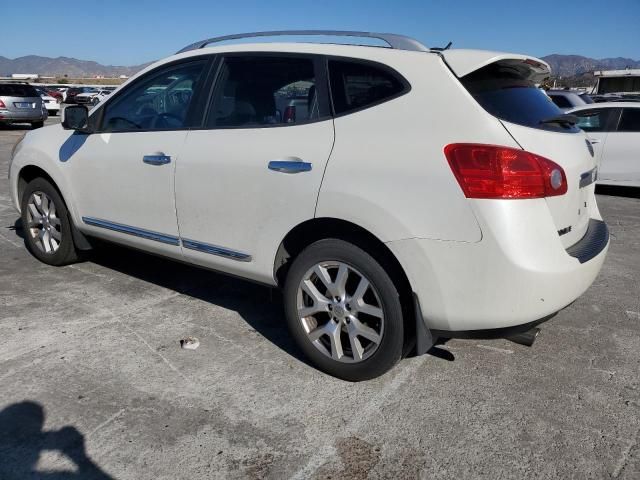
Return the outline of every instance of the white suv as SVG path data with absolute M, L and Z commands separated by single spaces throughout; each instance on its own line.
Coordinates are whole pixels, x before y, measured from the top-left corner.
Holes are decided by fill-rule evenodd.
M 428 49 L 412 39 L 392 34 L 338 33 L 383 39 L 391 48 L 331 44 L 275 43 L 226 45 L 213 48 L 207 45 L 240 36 L 204 40 L 152 65 L 128 81 L 89 114 L 84 106 L 68 106 L 62 124 L 31 132 L 15 147 L 10 174 L 13 201 L 21 212 L 28 249 L 43 262 L 57 266 L 75 261 L 96 237 L 283 288 L 287 323 L 300 348 L 320 369 L 347 380 L 374 378 L 391 368 L 414 344 L 422 355 L 438 337 L 507 336 L 526 331 L 574 301 L 592 284 L 602 265 L 608 245 L 608 231 L 594 200 L 595 158 L 584 134 L 535 85 L 550 74 L 548 64 L 529 56 L 484 51 Z M 282 107 L 304 96 L 307 105 L 293 114 Z M 338 32 L 262 32 L 241 37 L 283 34 L 334 34 Z

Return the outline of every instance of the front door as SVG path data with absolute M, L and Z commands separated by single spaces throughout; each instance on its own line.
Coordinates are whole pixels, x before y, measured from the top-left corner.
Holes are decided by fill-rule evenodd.
M 328 90 L 322 61 L 317 56 L 256 54 L 252 55 L 230 55 L 222 59 L 204 129 L 191 131 L 176 168 L 176 202 L 184 255 L 189 260 L 202 265 L 266 282 L 272 281 L 275 254 L 282 239 L 295 226 L 314 217 L 317 198 L 326 163 L 331 152 L 334 136 L 333 122 L 329 113 Z
M 97 133 L 89 135 L 74 135 L 65 158 L 74 184 L 74 195 L 82 221 L 81 229 L 98 236 L 174 256 L 181 256 L 175 206 L 174 185 L 175 166 L 186 138 L 189 125 L 191 101 L 204 74 L 205 59 L 162 67 L 147 74 L 107 102 L 103 111 L 94 113 L 102 116 Z

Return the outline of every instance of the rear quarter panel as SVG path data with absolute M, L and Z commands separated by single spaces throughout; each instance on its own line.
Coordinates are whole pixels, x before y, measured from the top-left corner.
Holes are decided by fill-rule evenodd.
M 482 234 L 471 208 L 451 171 L 443 152 L 447 144 L 459 142 L 474 142 L 519 147 L 498 121 L 486 113 L 462 86 L 437 54 L 427 53 L 395 52 L 381 60 L 404 76 L 412 86 L 409 93 L 380 105 L 335 119 L 335 144 L 320 191 L 316 216 L 341 218 L 362 226 L 385 242 L 409 238 L 422 238 L 471 242 L 481 241 Z

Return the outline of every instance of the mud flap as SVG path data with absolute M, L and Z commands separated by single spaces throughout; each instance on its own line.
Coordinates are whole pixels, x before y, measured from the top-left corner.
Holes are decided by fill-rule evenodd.
M 416 294 L 414 292 L 413 297 L 414 304 L 415 324 L 416 345 L 415 349 L 417 357 L 418 356 L 425 354 L 435 345 L 437 338 L 433 336 L 431 332 L 426 325 L 422 313 L 419 301 Z

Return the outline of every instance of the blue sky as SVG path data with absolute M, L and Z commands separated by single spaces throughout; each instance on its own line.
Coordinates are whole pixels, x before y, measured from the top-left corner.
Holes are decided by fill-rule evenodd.
M 66 56 L 118 65 L 133 65 L 164 57 L 201 38 L 239 32 L 281 29 L 332 29 L 394 32 L 413 36 L 429 46 L 442 46 L 452 40 L 454 47 L 493 49 L 542 56 L 552 53 L 575 54 L 598 58 L 622 56 L 640 60 L 640 0 L 534 0 L 388 0 L 384 1 L 314 0 L 222 0 L 89 0 L 68 2 L 0 0 L 0 55 L 11 58 L 31 54 L 56 57 Z

